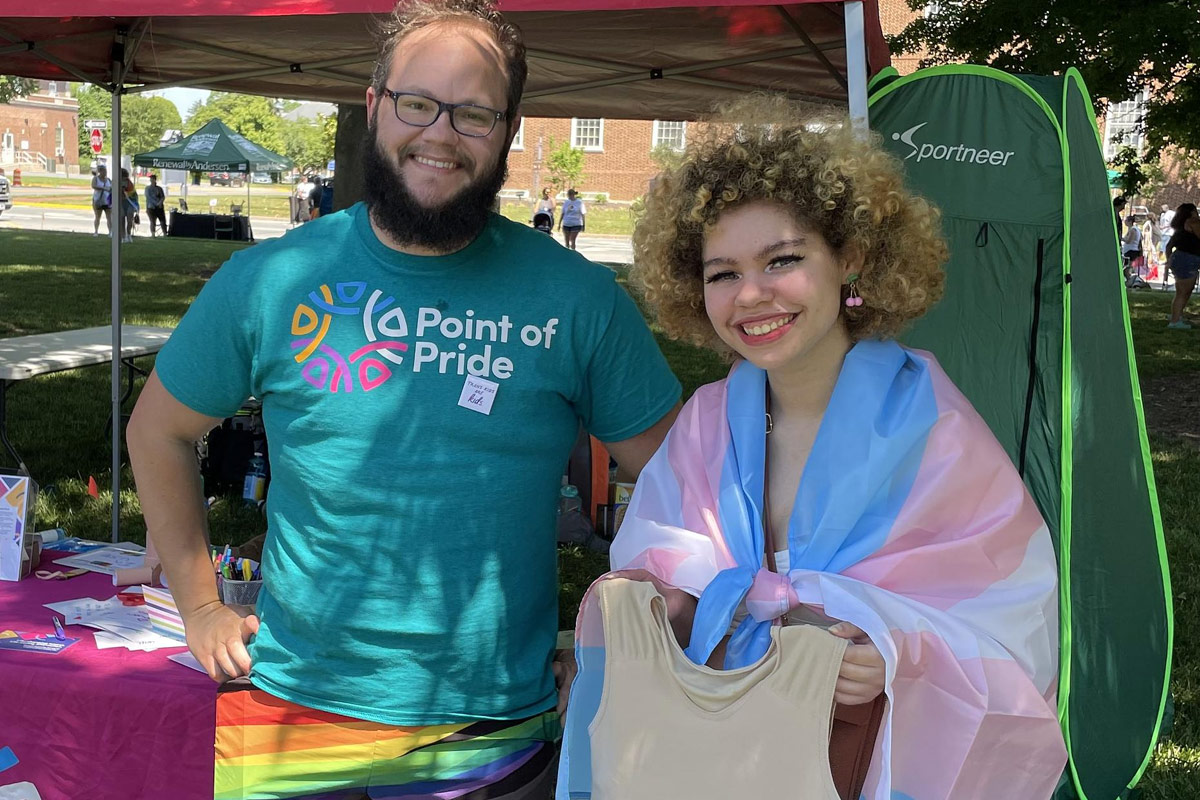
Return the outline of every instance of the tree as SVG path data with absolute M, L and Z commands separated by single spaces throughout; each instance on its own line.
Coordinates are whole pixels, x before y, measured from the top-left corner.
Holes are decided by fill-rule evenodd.
M 191 134 L 213 119 L 219 119 L 230 128 L 255 143 L 275 152 L 282 152 L 284 148 L 283 121 L 270 98 L 230 93 L 212 92 L 204 103 L 198 101 L 191 107 L 185 126 L 185 134 Z
M 324 168 L 326 161 L 323 152 L 322 133 L 320 127 L 306 120 L 282 120 L 282 129 L 283 147 L 280 152 L 294 162 L 294 166 L 306 174 Z
M 555 140 L 551 138 L 549 144 L 549 154 L 546 160 L 547 169 L 549 174 L 549 182 L 554 188 L 555 195 L 566 188 L 574 188 L 583 183 L 585 177 L 583 173 L 584 159 L 584 152 L 580 149 L 572 148 L 567 140 L 556 145 Z
M 324 159 L 324 165 L 335 158 L 336 140 L 336 135 L 338 124 L 337 112 L 329 115 L 318 115 L 318 125 L 321 129 L 322 155 Z
M 1121 148 L 1108 166 L 1119 173 L 1115 181 L 1124 197 L 1131 198 L 1137 196 L 1142 187 L 1149 182 L 1150 177 L 1147 173 L 1145 165 L 1134 147 L 1126 145 Z
M 89 84 L 81 84 L 75 92 L 79 105 L 78 119 L 82 121 L 91 120 L 111 120 L 111 94 L 102 88 Z M 95 157 L 90 144 L 90 131 L 82 122 L 78 126 L 78 152 L 81 165 L 89 163 Z M 101 154 L 111 154 L 111 140 L 106 134 Z
M 1038 74 L 1060 74 L 1070 67 L 1078 68 L 1093 95 L 1114 102 L 1130 99 L 1139 91 L 1146 91 L 1148 99 L 1144 125 L 1149 158 L 1156 159 L 1161 151 L 1171 145 L 1188 150 L 1200 150 L 1200 126 L 1196 125 L 1196 109 L 1200 104 L 1200 23 L 1194 5 L 1180 0 L 1144 0 L 1136 4 L 1082 0 L 1050 0 L 1041 4 L 1027 0 L 946 0 L 936 3 L 908 0 L 909 8 L 925 12 L 889 41 L 893 53 L 928 51 L 921 65 L 960 62 L 987 64 L 1008 71 Z
M 182 129 L 182 121 L 177 107 L 164 96 L 126 95 L 122 100 L 122 149 L 124 153 L 132 155 L 159 148 L 164 132 L 169 129 Z
M 661 143 L 652 148 L 650 155 L 651 159 L 661 172 L 672 172 L 682 164 L 684 156 L 684 151 L 667 143 Z
M 0 104 L 7 103 L 14 98 L 25 96 L 33 92 L 36 88 L 36 83 L 32 80 L 15 76 L 0 75 Z
M 122 97 L 122 152 L 126 155 L 133 155 L 158 148 L 164 131 L 182 128 L 181 117 L 175 105 L 166 98 L 135 94 Z M 111 122 L 112 94 L 101 87 L 89 84 L 81 84 L 74 91 L 79 104 L 78 151 L 81 163 L 87 163 L 97 155 L 91 149 L 90 138 L 91 130 L 81 123 L 86 120 L 107 120 Z M 106 130 L 101 154 L 111 155 L 111 138 Z

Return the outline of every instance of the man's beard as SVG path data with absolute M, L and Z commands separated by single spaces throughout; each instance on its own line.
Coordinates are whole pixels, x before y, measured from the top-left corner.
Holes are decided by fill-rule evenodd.
M 439 205 L 426 207 L 409 191 L 399 170 L 380 153 L 376 127 L 373 123 L 368 129 L 362 156 L 364 198 L 373 222 L 399 244 L 416 246 L 439 252 L 453 252 L 467 245 L 479 235 L 487 224 L 495 199 L 507 176 L 506 158 L 500 157 L 491 172 L 482 176 Z M 407 157 L 407 153 L 400 153 L 400 164 Z

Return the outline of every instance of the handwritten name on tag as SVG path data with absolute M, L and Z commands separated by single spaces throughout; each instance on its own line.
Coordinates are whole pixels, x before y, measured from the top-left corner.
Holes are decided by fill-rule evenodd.
M 484 378 L 467 375 L 458 403 L 459 406 L 473 410 L 486 415 L 490 415 L 499 384 Z

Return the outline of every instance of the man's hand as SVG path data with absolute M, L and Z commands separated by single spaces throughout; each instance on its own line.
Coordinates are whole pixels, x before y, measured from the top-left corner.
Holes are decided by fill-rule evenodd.
M 833 635 L 852 641 L 845 650 L 835 689 L 834 701 L 844 705 L 856 705 L 870 703 L 883 692 L 886 678 L 885 662 L 882 655 L 863 630 L 847 622 L 840 622 L 829 629 Z
M 552 666 L 555 682 L 558 689 L 558 697 L 557 710 L 560 716 L 565 715 L 571 687 L 578 670 L 573 649 L 557 650 Z
M 252 608 L 247 606 L 226 606 L 217 601 L 193 611 L 185 620 L 185 632 L 189 650 L 213 680 L 221 683 L 250 673 L 251 661 L 246 645 L 259 628 L 259 621 Z

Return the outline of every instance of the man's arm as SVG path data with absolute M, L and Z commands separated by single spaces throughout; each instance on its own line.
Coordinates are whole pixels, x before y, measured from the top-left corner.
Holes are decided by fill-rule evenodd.
M 659 421 L 641 433 L 624 440 L 604 443 L 616 462 L 624 478 L 635 480 L 649 460 L 658 449 L 681 409 L 681 404 L 677 402 Z
M 183 620 L 189 649 L 214 680 L 221 681 L 249 673 L 251 663 L 245 644 L 258 628 L 257 616 L 243 616 L 221 603 L 217 593 L 212 561 L 208 549 L 208 535 L 201 481 L 195 454 L 195 443 L 221 421 L 193 411 L 170 395 L 154 371 L 145 384 L 129 423 L 127 440 L 143 516 Z

